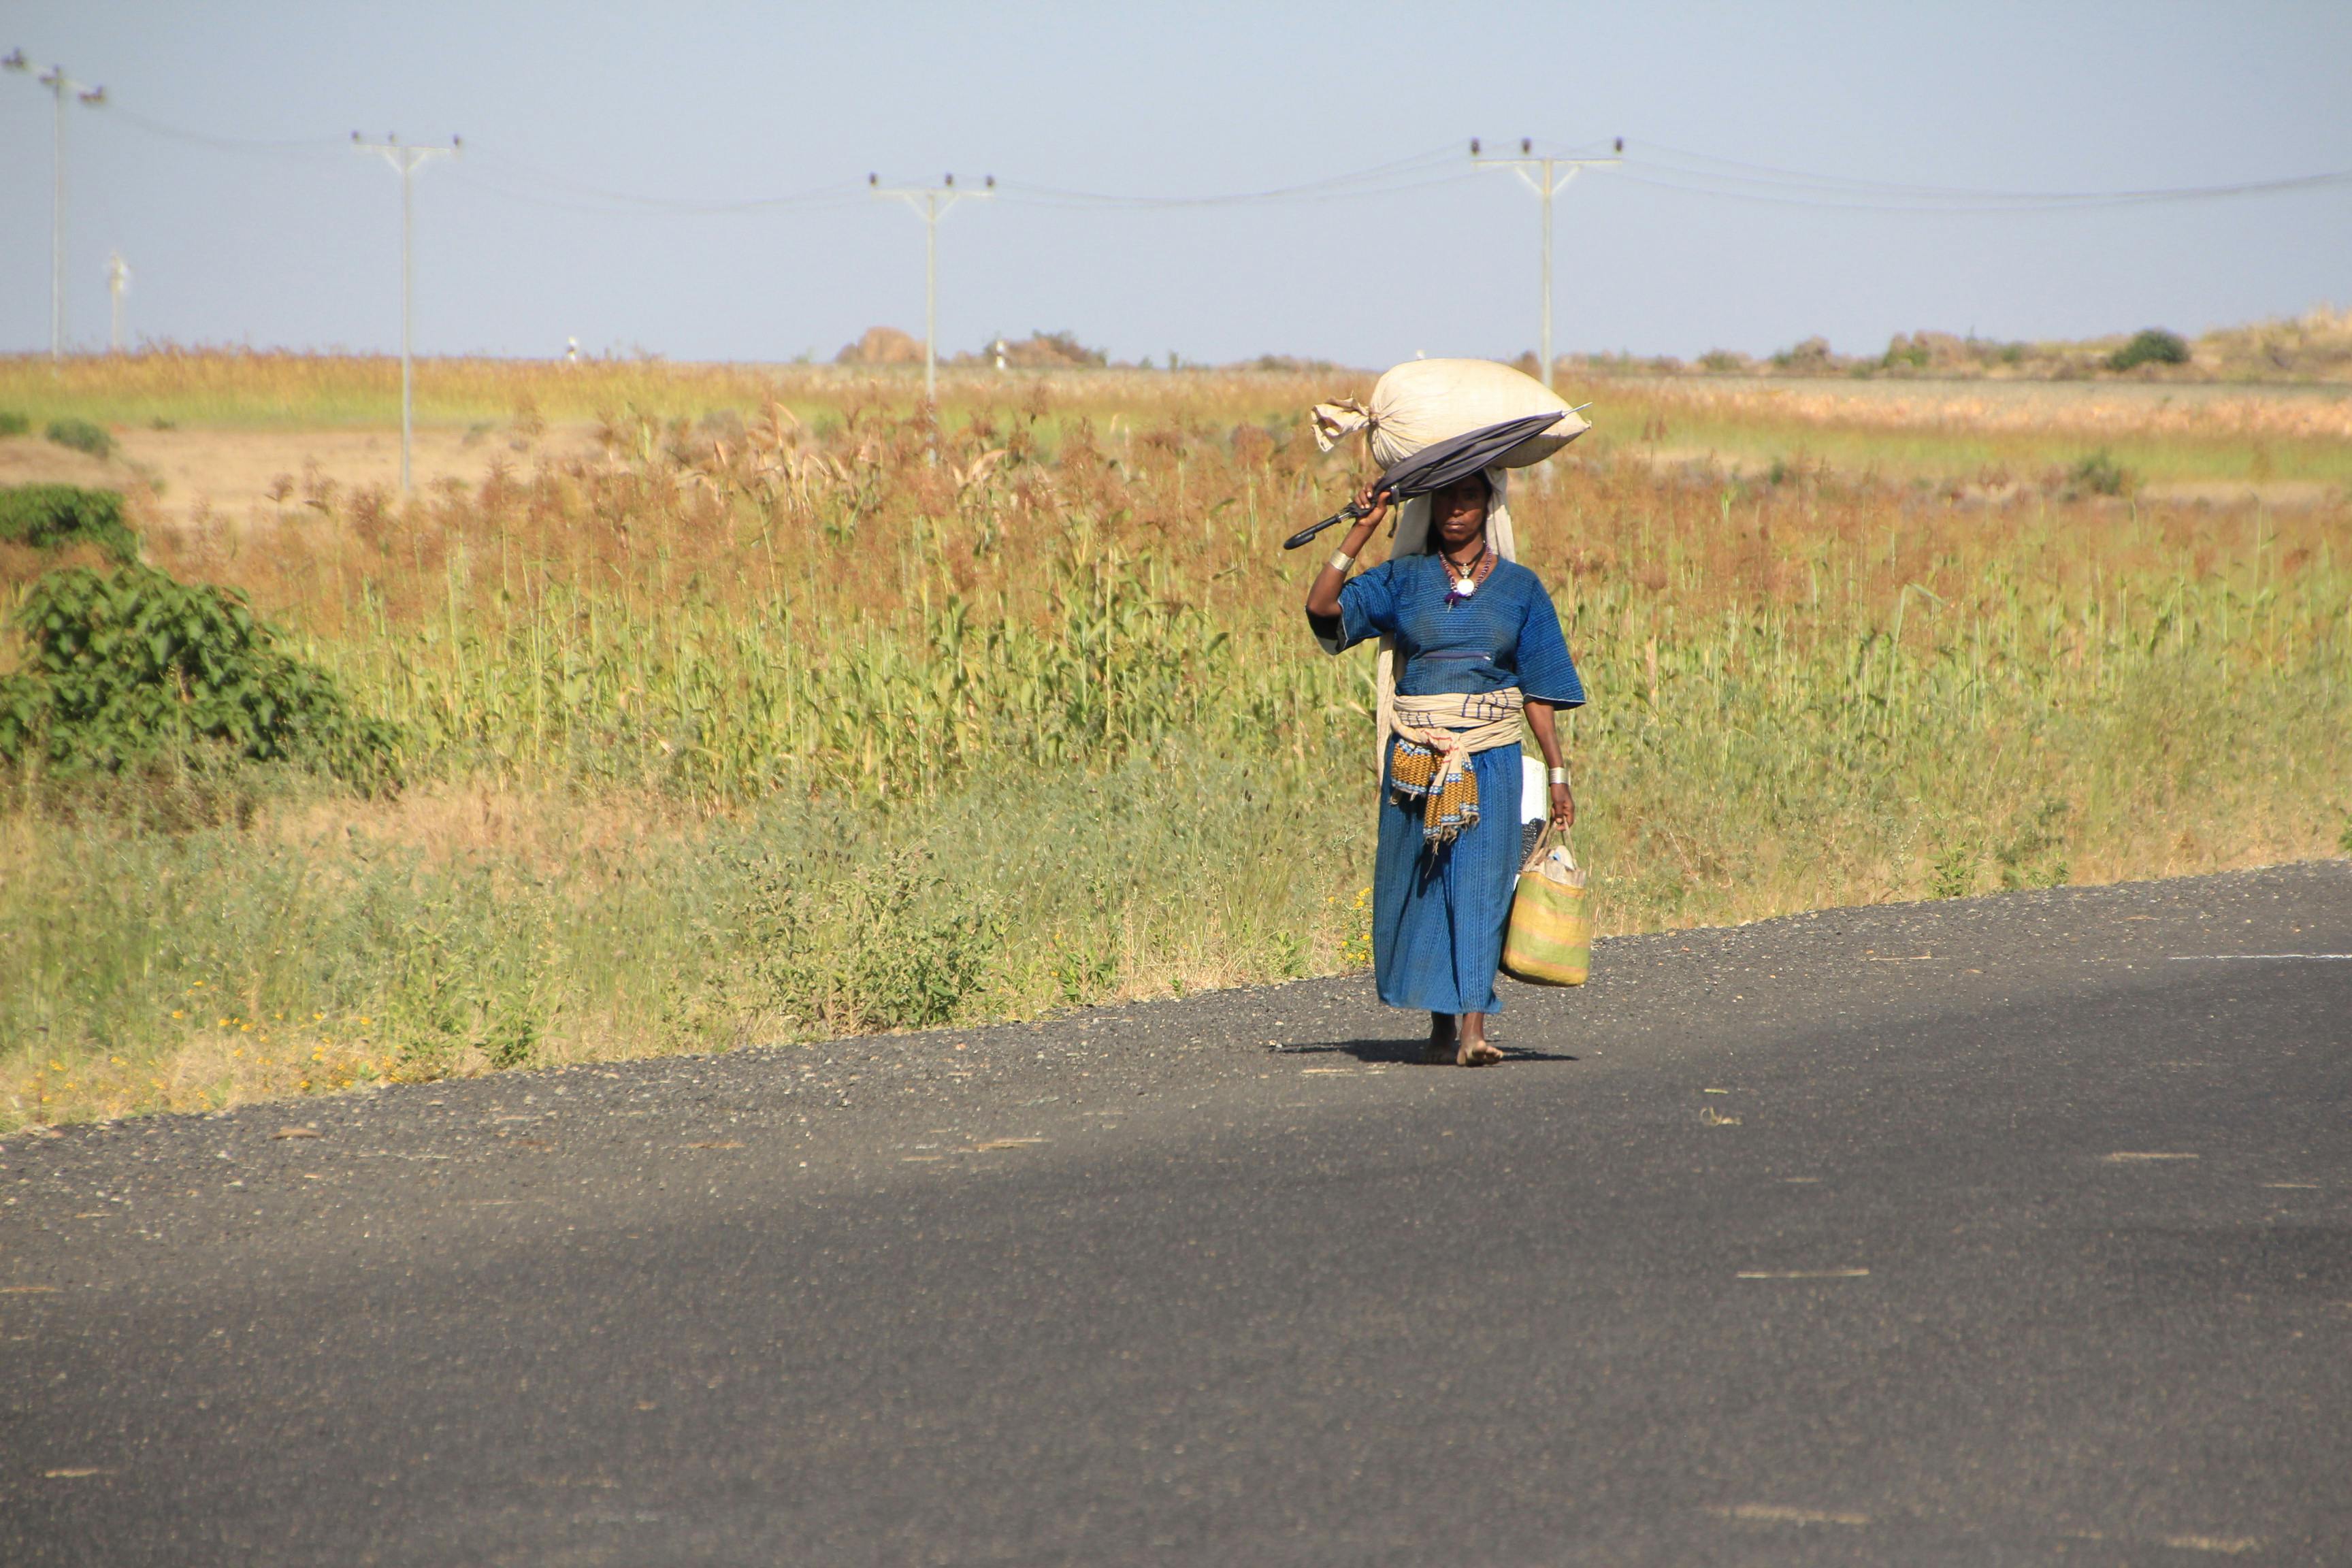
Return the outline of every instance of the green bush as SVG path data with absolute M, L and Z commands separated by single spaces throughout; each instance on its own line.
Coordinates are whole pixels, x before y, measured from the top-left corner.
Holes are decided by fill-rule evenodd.
M 154 568 L 129 564 L 104 577 L 83 567 L 51 573 L 34 584 L 16 618 L 27 649 L 18 670 L 0 679 L 0 763 L 41 763 L 61 775 L 206 762 L 216 757 L 309 763 L 371 789 L 396 784 L 395 731 L 380 721 L 355 714 L 325 672 L 278 651 L 274 630 L 253 616 L 240 595 L 212 586 L 184 584 Z
M 2105 496 L 2126 496 L 2137 489 L 2137 476 L 2116 462 L 2106 451 L 2102 450 L 2083 459 L 2068 472 L 2070 491 L 2077 495 L 2086 493 Z
M 0 409 L 0 437 L 24 436 L 30 430 L 30 417 L 20 412 Z
M 116 444 L 112 436 L 104 426 L 84 419 L 68 417 L 53 420 L 47 426 L 46 437 L 55 443 L 101 459 L 109 458 L 114 454 Z
M 0 541 L 54 551 L 80 541 L 96 544 L 119 563 L 129 563 L 138 557 L 138 538 L 123 521 L 123 502 L 120 493 L 58 484 L 36 484 L 0 488 Z
M 2188 343 L 2177 334 L 2161 329 L 2149 328 L 2139 331 L 2123 347 L 2107 358 L 2108 368 L 2118 372 L 2130 370 L 2142 363 L 2183 364 L 2189 363 L 2191 356 Z
M 751 942 L 747 1002 L 802 1030 L 827 1033 L 943 1025 L 954 1019 L 986 987 L 1001 963 L 1005 924 L 995 900 L 987 891 L 950 887 L 925 847 L 886 853 L 866 864 L 845 866 L 784 857 L 763 846 L 726 858 L 742 890 L 725 924 Z
M 111 458 L 116 443 L 110 432 L 101 426 L 79 418 L 62 418 L 50 422 L 47 428 L 47 437 L 53 442 L 102 459 Z

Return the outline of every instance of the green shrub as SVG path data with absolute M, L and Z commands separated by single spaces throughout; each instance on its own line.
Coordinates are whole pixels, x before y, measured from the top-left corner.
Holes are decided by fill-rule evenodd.
M 355 714 L 327 674 L 277 650 L 275 631 L 252 615 L 240 595 L 212 586 L 184 584 L 154 568 L 129 564 L 104 577 L 82 567 L 51 573 L 34 584 L 16 618 L 27 649 L 20 668 L 0 679 L 0 763 L 38 763 L 65 776 L 229 758 L 310 763 L 369 788 L 394 785 L 396 733 L 381 721 Z
M 2126 496 L 2137 488 L 2137 476 L 2116 462 L 2106 451 L 2102 450 L 2084 458 L 2068 471 L 2069 489 L 2075 494 L 2087 493 L 2106 496 Z
M 0 437 L 24 436 L 30 430 L 30 417 L 20 412 L 0 409 Z
M 743 890 L 725 924 L 751 942 L 747 1001 L 800 1030 L 831 1034 L 880 1028 L 936 1026 L 951 1021 L 985 988 L 1001 962 L 1005 925 L 994 897 L 984 890 L 953 888 L 942 877 L 929 850 L 919 847 L 887 853 L 866 864 L 845 866 L 782 856 L 765 845 L 727 858 Z
M 2142 363 L 2187 364 L 2191 357 L 2189 347 L 2179 335 L 2161 329 L 2149 328 L 2139 331 L 2123 347 L 2107 358 L 2108 368 L 2118 372 L 2130 370 Z
M 100 547 L 118 563 L 128 563 L 138 558 L 138 538 L 123 521 L 123 501 L 120 493 L 59 484 L 38 484 L 0 488 L 0 541 L 55 551 L 77 542 L 87 542 Z
M 50 441 L 102 459 L 112 457 L 116 443 L 110 432 L 101 426 L 79 418 L 62 418 L 49 422 L 46 434 Z
M 1947 847 L 1932 857 L 1929 891 L 1932 897 L 1939 900 L 1968 897 L 1973 889 L 1978 866 L 1978 851 L 1973 845 L 1964 842 Z

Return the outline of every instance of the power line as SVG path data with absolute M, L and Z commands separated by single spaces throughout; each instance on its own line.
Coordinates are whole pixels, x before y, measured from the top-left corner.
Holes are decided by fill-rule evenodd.
M 1429 177 L 1453 160 L 1451 150 L 1436 150 L 1359 171 L 1272 189 L 1200 195 L 1154 196 L 1082 191 L 1008 182 L 1002 187 L 1009 198 L 1027 205 L 1160 210 L 1349 199 L 1459 182 L 1458 172 Z
M 435 157 L 455 157 L 462 148 L 461 139 L 454 136 L 446 146 L 401 144 L 394 134 L 382 142 L 368 142 L 355 131 L 350 137 L 356 152 L 382 154 L 400 176 L 402 190 L 402 429 L 400 480 L 404 493 L 412 489 L 411 456 L 413 420 L 412 321 L 413 314 L 413 177 L 417 169 Z
M 1917 216 L 2015 216 L 2186 204 L 2352 186 L 2352 170 L 2276 181 L 2136 193 L 2110 193 L 2074 199 L 2049 199 L 2030 203 L 1935 204 L 1826 199 L 1763 190 L 1727 189 L 1654 178 L 1629 172 L 1621 176 L 1629 183 L 1664 191 L 1752 204 L 1814 210 Z
M 1547 389 L 1552 387 L 1553 265 L 1553 211 L 1555 195 L 1587 167 L 1613 167 L 1622 162 L 1624 140 L 1615 139 L 1610 154 L 1596 156 L 1534 155 L 1532 139 L 1522 138 L 1517 157 L 1482 155 L 1480 141 L 1473 139 L 1469 145 L 1472 166 L 1476 169 L 1509 169 L 1538 196 L 1541 216 L 1539 363 L 1540 377 Z M 1540 178 L 1530 172 L 1540 170 Z
M 80 83 L 70 77 L 62 66 L 53 65 L 37 79 L 54 97 L 52 248 L 52 364 L 62 363 L 67 330 L 66 260 L 67 240 L 67 153 L 68 103 L 69 96 L 92 108 L 107 103 L 106 89 Z M 0 58 L 0 68 L 22 73 L 32 68 L 21 47 Z
M 2352 169 L 2218 184 L 2093 190 L 2021 190 L 1918 184 L 1785 168 L 1644 141 L 1639 159 L 1620 172 L 1632 184 L 1727 199 L 1838 210 L 1985 214 L 2200 201 L 2293 194 L 2352 184 Z M 1465 177 L 1442 148 L 1318 179 L 1258 189 L 1186 195 L 1105 192 L 1005 180 L 996 194 L 1019 205 L 1053 208 L 1149 211 L 1328 203 L 1399 195 L 1455 184 Z M 476 148 L 470 155 L 480 165 L 459 177 L 505 196 L 553 209 L 611 216 L 610 208 L 631 209 L 651 216 L 691 216 L 845 209 L 857 199 L 854 184 L 836 181 L 798 191 L 736 198 L 702 198 L 620 191 L 580 181 L 501 153 Z M 192 130 L 111 104 L 114 117 L 146 133 L 217 151 L 269 154 L 321 151 L 334 142 L 320 138 L 243 138 Z
M 1901 212 L 1946 212 L 1979 215 L 2206 201 L 2323 189 L 2352 184 L 2352 170 L 2203 185 L 2088 190 L 2009 190 L 1909 184 L 1783 169 L 1645 143 L 1641 172 L 1628 171 L 1624 177 L 1636 184 L 1727 198 L 1843 210 Z M 1654 151 L 1665 156 L 1653 163 L 1646 155 Z M 1677 158 L 1696 167 L 1679 166 Z
M 339 139 L 326 137 L 276 139 L 239 138 L 191 131 L 137 113 L 118 104 L 114 106 L 115 117 L 140 131 L 155 137 L 230 153 L 326 153 L 340 146 Z
M 875 196 L 904 200 L 924 219 L 926 226 L 926 294 L 925 388 L 927 403 L 936 403 L 936 375 L 937 231 L 940 218 L 960 199 L 985 199 L 993 195 L 996 182 L 992 174 L 985 177 L 984 186 L 979 190 L 957 190 L 950 172 L 938 187 L 880 187 L 877 175 L 869 174 L 867 184 Z
M 772 195 L 734 199 L 651 196 L 612 190 L 578 182 L 493 151 L 477 149 L 470 154 L 479 166 L 466 176 L 470 183 L 490 186 L 503 182 L 506 193 L 530 201 L 534 196 L 516 187 L 518 178 L 551 187 L 577 201 L 566 204 L 538 197 L 541 205 L 569 205 L 571 210 L 593 212 L 604 210 L 583 204 L 594 201 L 664 216 L 719 216 L 794 209 L 845 208 L 864 199 L 862 190 L 853 182 L 838 181 L 803 191 Z
M 1644 143 L 1639 158 L 1620 163 L 1612 154 L 1527 154 L 1538 163 L 1549 155 L 1556 169 L 1580 159 L 1585 167 L 1615 163 L 1620 177 L 1633 184 L 1689 195 L 1832 210 L 1986 214 L 2144 205 L 2290 194 L 2352 184 L 2352 169 L 2218 185 L 2087 191 L 2009 191 L 1916 184 L 1777 168 Z M 1349 173 L 1282 186 L 1223 193 L 1171 195 L 1092 191 L 1002 179 L 994 188 L 998 197 L 1021 205 L 1052 209 L 1147 212 L 1318 204 L 1391 197 L 1460 184 L 1466 176 L 1449 153 L 1426 153 Z M 706 216 L 778 211 L 814 212 L 844 209 L 855 200 L 855 188 L 836 183 L 772 195 L 729 199 L 647 195 L 586 184 L 499 154 L 478 154 L 480 166 L 460 178 L 510 197 L 553 209 L 603 216 Z

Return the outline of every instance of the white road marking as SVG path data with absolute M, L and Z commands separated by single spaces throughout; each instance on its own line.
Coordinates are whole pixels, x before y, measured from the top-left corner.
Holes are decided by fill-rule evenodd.
M 1797 1524 L 1817 1524 L 1827 1523 L 1849 1526 L 1863 1526 L 1870 1523 L 1869 1515 L 1851 1511 L 1805 1509 L 1785 1506 L 1751 1503 L 1707 1509 L 1709 1512 L 1722 1518 Z
M 1811 1270 L 1740 1270 L 1736 1277 L 1744 1279 L 1793 1279 L 1866 1278 L 1871 1271 L 1865 1268 L 1852 1268 Z
M 2261 1537 L 2221 1537 L 2189 1534 L 2154 1537 L 2157 1543 L 2174 1549 L 2234 1554 L 2259 1552 L 2265 1543 Z M 2133 1537 L 2114 1535 L 2094 1531 L 2064 1531 L 2064 1539 L 2096 1542 L 2130 1541 Z
M 2352 961 L 2352 953 L 2332 952 L 2291 952 L 2287 953 L 2227 953 L 2168 955 L 2170 962 L 2275 961 Z

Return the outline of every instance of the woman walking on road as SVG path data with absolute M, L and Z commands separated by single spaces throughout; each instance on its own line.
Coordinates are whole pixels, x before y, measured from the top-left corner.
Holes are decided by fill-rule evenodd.
M 1486 1038 L 1486 1016 L 1501 1008 L 1494 989 L 1521 856 L 1521 715 L 1549 765 L 1551 821 L 1563 828 L 1574 821 L 1574 804 L 1553 718 L 1557 709 L 1580 706 L 1585 698 L 1549 595 L 1534 572 L 1514 562 L 1500 469 L 1488 469 L 1433 493 L 1424 522 L 1418 503 L 1408 502 L 1390 560 L 1349 580 L 1353 562 L 1387 514 L 1391 496 L 1366 489 L 1356 499 L 1369 510 L 1310 586 L 1305 608 L 1320 643 L 1334 654 L 1376 635 L 1382 638 L 1381 791 L 1373 903 L 1373 952 L 1378 992 L 1385 1005 L 1431 1013 L 1430 1059 L 1485 1067 L 1503 1058 Z

